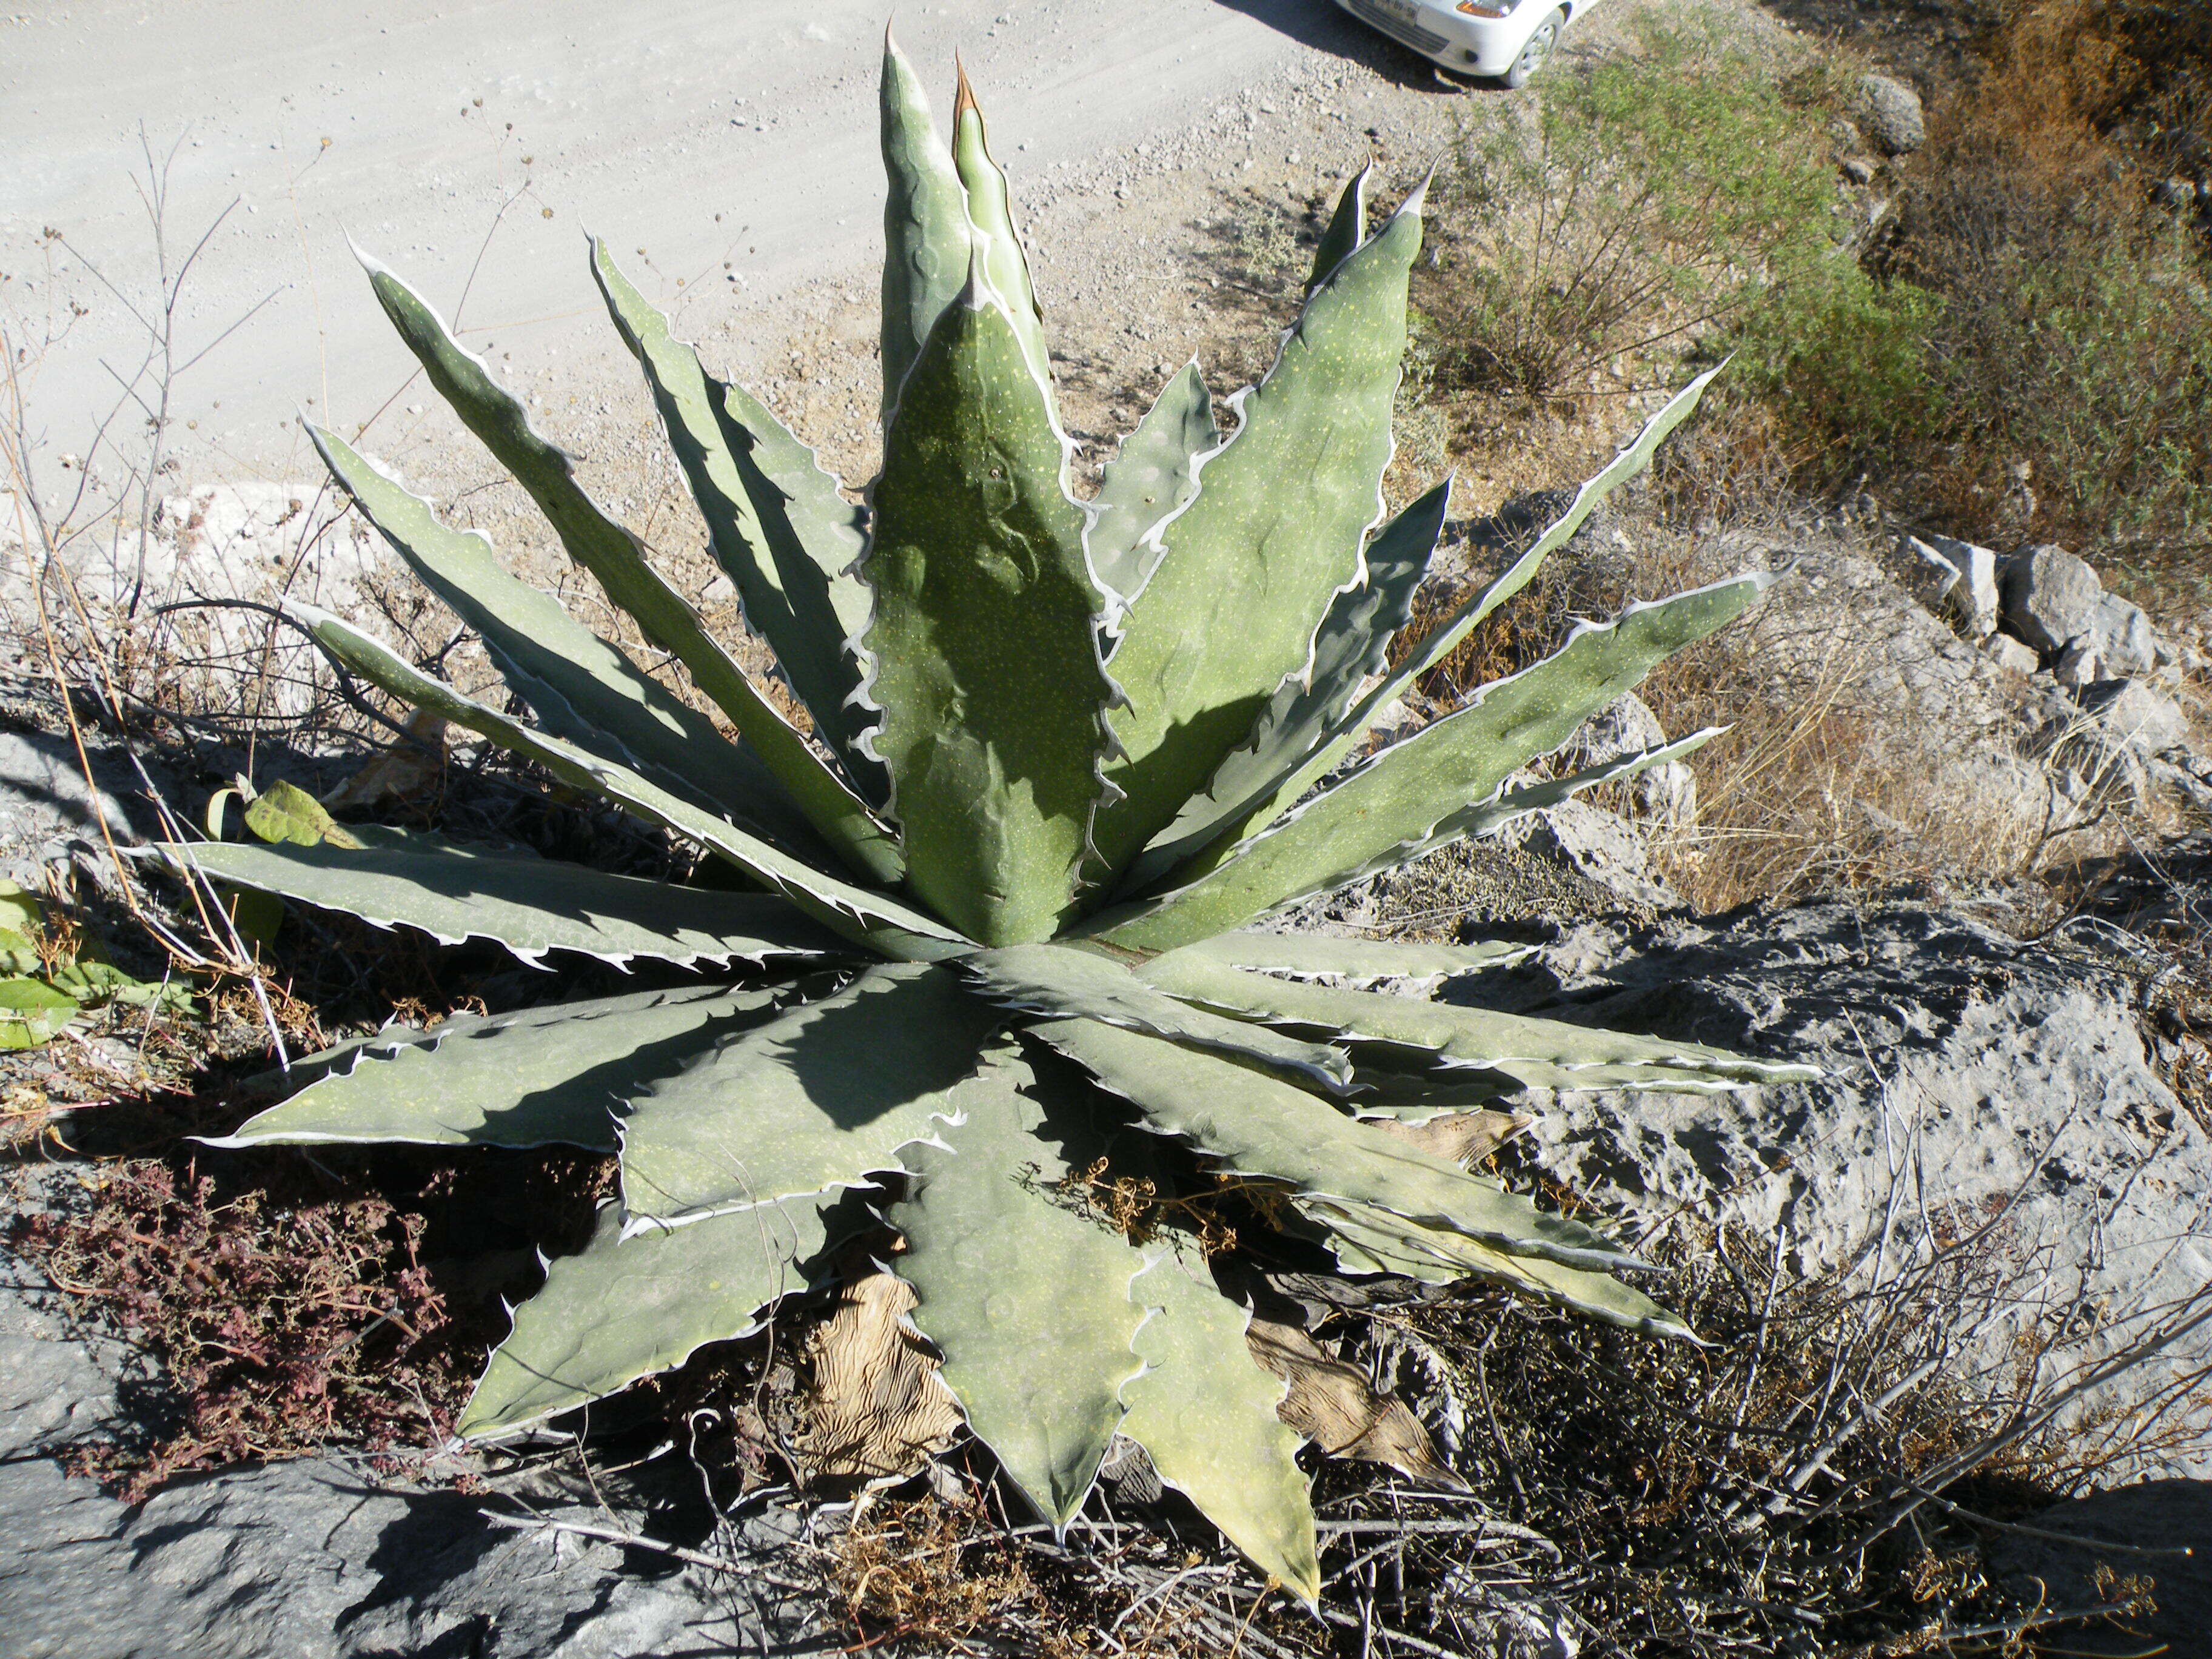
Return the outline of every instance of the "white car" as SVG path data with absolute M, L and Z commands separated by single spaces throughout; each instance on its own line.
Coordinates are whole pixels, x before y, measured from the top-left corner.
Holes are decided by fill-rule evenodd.
M 1523 85 L 1550 54 L 1567 22 L 1599 0 L 1336 0 L 1344 10 L 1456 73 L 1498 78 L 1512 88 Z

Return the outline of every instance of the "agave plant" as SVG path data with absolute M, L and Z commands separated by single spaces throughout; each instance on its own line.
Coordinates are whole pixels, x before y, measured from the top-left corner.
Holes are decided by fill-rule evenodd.
M 713 376 L 593 241 L 592 270 L 646 378 L 719 560 L 809 721 L 795 726 L 573 475 L 570 461 L 399 277 L 368 261 L 376 295 L 441 394 L 534 498 L 569 553 L 720 716 L 687 702 L 332 432 L 313 434 L 335 478 L 416 574 L 475 631 L 533 725 L 438 681 L 340 617 L 294 607 L 344 668 L 694 844 L 726 867 L 710 884 L 658 883 L 392 829 L 169 849 L 221 881 L 452 940 L 724 969 L 693 986 L 385 1031 L 294 1068 L 308 1084 L 225 1143 L 388 1142 L 618 1150 L 620 1193 L 582 1252 L 551 1261 L 466 1406 L 461 1435 L 498 1437 L 604 1396 L 757 1326 L 860 1230 L 887 1227 L 944 1380 L 1014 1486 L 1055 1525 L 1076 1513 L 1115 1435 L 1127 1436 L 1259 1566 L 1308 1600 L 1319 1588 L 1314 1528 L 1295 1435 L 1203 1249 L 1170 1226 L 1137 1241 L 1072 1195 L 1097 1165 L 1257 1190 L 1286 1250 L 1328 1253 L 1342 1273 L 1493 1281 L 1644 1332 L 1683 1334 L 1668 1313 L 1612 1273 L 1639 1266 L 1603 1236 L 1381 1129 L 1525 1087 L 1717 1091 L 1801 1073 L 1709 1048 L 1428 1000 L 1421 988 L 1508 959 L 1511 947 L 1346 941 L 1253 929 L 1269 913 L 1698 746 L 1711 732 L 1553 781 L 1508 783 L 1671 653 L 1736 617 L 1769 580 L 1754 574 L 1632 608 L 1411 736 L 1357 760 L 1376 718 L 1531 575 L 1696 403 L 1702 380 L 1667 405 L 1510 568 L 1389 665 L 1447 513 L 1448 483 L 1387 517 L 1382 495 L 1422 193 L 1370 228 L 1364 173 L 1344 191 L 1273 369 L 1236 397 L 1225 439 L 1195 364 L 1172 378 L 1085 500 L 1073 493 L 1042 331 L 1007 188 L 963 78 L 946 144 L 904 59 L 887 47 L 880 99 L 886 172 L 883 470 L 859 507 L 755 397 Z

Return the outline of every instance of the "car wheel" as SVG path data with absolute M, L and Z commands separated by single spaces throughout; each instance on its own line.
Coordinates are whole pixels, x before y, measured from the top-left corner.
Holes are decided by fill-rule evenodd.
M 1527 40 L 1520 54 L 1502 78 L 1504 85 L 1510 88 L 1520 88 L 1530 79 L 1547 59 L 1556 44 L 1566 20 L 1564 9 L 1554 10 L 1540 23 Z

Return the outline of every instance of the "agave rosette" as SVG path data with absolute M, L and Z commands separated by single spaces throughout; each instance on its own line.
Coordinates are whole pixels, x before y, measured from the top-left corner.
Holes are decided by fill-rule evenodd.
M 1055 1525 L 1077 1511 L 1115 1435 L 1127 1436 L 1257 1565 L 1309 1600 L 1318 1591 L 1314 1525 L 1279 1382 L 1246 1348 L 1247 1313 L 1187 1239 L 1135 1243 L 1061 1190 L 1096 1161 L 1158 1170 L 1165 1155 L 1272 1189 L 1285 1223 L 1350 1273 L 1487 1279 L 1649 1333 L 1681 1328 L 1613 1270 L 1635 1265 L 1607 1238 L 1372 1124 L 1522 1086 L 1709 1091 L 1804 1073 L 1697 1044 L 1519 1017 L 1371 987 L 1476 971 L 1510 951 L 1291 936 L 1253 927 L 1274 910 L 1696 747 L 1710 732 L 1534 787 L 1509 781 L 1672 653 L 1742 612 L 1770 578 L 1752 574 L 1632 609 L 1356 765 L 1346 761 L 1408 686 L 1516 590 L 1696 404 L 1703 380 L 1667 404 L 1510 568 L 1387 666 L 1445 519 L 1447 483 L 1389 516 L 1382 496 L 1422 197 L 1370 226 L 1364 175 L 1347 188 L 1321 245 L 1300 316 L 1224 439 L 1195 363 L 1171 378 L 1087 501 L 1073 494 L 1041 325 L 1006 186 L 963 82 L 946 143 L 895 47 L 881 84 L 887 174 L 883 470 L 860 507 L 756 398 L 711 374 L 593 241 L 591 264 L 617 328 L 640 362 L 721 566 L 809 721 L 795 726 L 574 477 L 568 459 L 400 277 L 368 261 L 374 291 L 439 392 L 537 501 L 568 552 L 717 712 L 701 713 L 334 434 L 314 434 L 334 477 L 415 573 L 478 635 L 531 723 L 432 678 L 351 622 L 296 606 L 324 649 L 350 672 L 693 843 L 746 878 L 743 892 L 659 883 L 383 829 L 336 844 L 172 848 L 214 878 L 451 939 L 731 969 L 721 981 L 383 1032 L 307 1064 L 307 1086 L 242 1126 L 227 1144 L 404 1141 L 454 1146 L 570 1145 L 620 1153 L 620 1195 L 583 1251 L 555 1260 L 494 1355 L 459 1427 L 471 1437 L 516 1432 L 753 1329 L 859 1228 L 887 1223 L 945 1382 L 1015 1486 Z

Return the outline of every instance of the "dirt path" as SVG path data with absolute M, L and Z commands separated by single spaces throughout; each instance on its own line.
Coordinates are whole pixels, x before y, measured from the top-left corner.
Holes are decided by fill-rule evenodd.
M 17 323 L 66 325 L 30 386 L 51 456 L 82 447 L 142 354 L 140 325 L 73 250 L 143 307 L 155 285 L 152 240 L 133 173 L 141 126 L 159 155 L 184 134 L 169 177 L 168 256 L 173 264 L 233 197 L 239 204 L 207 246 L 179 313 L 179 356 L 194 353 L 266 295 L 266 304 L 179 382 L 178 475 L 187 482 L 311 477 L 294 411 L 370 429 L 376 448 L 461 486 L 442 460 L 452 432 L 371 301 L 344 248 L 348 232 L 460 316 L 467 337 L 550 410 L 550 427 L 585 453 L 635 442 L 644 404 L 585 271 L 580 229 L 594 228 L 718 366 L 756 382 L 845 469 L 872 447 L 874 295 L 880 195 L 872 101 L 884 0 L 680 0 L 611 9 L 591 0 L 399 0 L 308 8 L 283 0 L 83 0 L 0 21 L 0 303 Z M 1155 377 L 1297 280 L 1251 238 L 1294 223 L 1330 184 L 1372 155 L 1401 180 L 1443 149 L 1473 102 L 1533 96 L 1443 87 L 1419 60 L 1316 0 L 943 0 L 901 10 L 901 40 L 934 84 L 949 83 L 957 46 L 983 95 L 1027 218 L 1073 402 L 1069 423 L 1116 423 L 1108 386 Z M 1650 0 L 1613 0 L 1571 43 L 1601 51 Z

